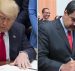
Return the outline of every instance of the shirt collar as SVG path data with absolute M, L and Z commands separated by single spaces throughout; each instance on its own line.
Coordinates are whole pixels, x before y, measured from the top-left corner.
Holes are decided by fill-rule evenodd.
M 5 34 L 3 35 L 8 36 L 8 32 L 7 31 L 3 33 Z M 0 31 L 0 33 L 1 33 L 1 32 Z
M 66 34 L 66 36 L 68 31 L 64 25 L 63 18 L 61 16 L 60 20 L 63 28 Z

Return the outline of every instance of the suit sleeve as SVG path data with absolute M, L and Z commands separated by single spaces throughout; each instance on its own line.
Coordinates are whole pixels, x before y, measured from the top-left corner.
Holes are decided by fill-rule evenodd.
M 38 31 L 38 63 L 39 71 L 59 71 L 59 69 L 62 64 L 62 63 L 59 62 L 51 59 L 52 58 L 47 57 L 49 56 L 49 50 L 51 46 L 49 46 L 49 45 L 48 41 L 49 43 L 48 34 L 46 29 L 47 28 L 43 26 L 43 23 L 42 25 L 40 24 Z
M 25 34 L 25 29 L 23 27 L 22 37 L 22 41 L 21 39 L 22 44 L 20 44 L 24 47 L 20 49 L 22 50 L 20 51 L 24 51 L 27 52 L 27 53 L 31 62 L 32 61 L 36 58 L 36 53 L 34 49 L 30 44 L 27 39 L 26 35 Z
M 29 4 L 28 8 L 30 21 L 31 21 L 32 29 L 34 32 L 36 36 L 37 34 L 37 0 L 29 0 Z

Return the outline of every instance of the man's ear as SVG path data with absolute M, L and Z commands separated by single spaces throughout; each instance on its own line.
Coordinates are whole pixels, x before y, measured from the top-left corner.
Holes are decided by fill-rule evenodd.
M 64 15 L 68 15 L 67 10 L 65 10 L 64 13 Z

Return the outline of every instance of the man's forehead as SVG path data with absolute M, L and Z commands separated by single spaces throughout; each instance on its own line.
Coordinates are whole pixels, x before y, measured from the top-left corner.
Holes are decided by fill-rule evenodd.
M 49 11 L 49 9 L 45 9 L 44 11 Z
M 8 18 L 8 16 L 7 16 L 2 12 L 0 10 L 0 16 L 3 16 Z
M 2 12 L 0 10 L 0 15 L 5 16 L 7 16 Z

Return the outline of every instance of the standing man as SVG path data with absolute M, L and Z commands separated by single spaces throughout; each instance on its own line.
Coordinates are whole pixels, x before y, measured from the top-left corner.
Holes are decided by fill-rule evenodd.
M 38 43 L 38 49 L 39 47 L 38 54 L 38 58 L 39 56 L 38 61 L 39 61 L 38 63 L 39 69 L 37 70 L 42 71 L 75 71 L 75 1 L 71 1 L 67 6 L 65 9 L 64 14 L 61 18 L 56 19 L 56 20 L 49 23 L 40 24 L 39 27 L 39 33 L 38 33 L 39 35 L 38 40 L 39 38 Z
M 31 29 L 30 30 L 31 25 L 29 17 L 28 8 L 29 4 L 29 0 L 16 0 L 14 1 L 18 4 L 20 11 L 17 17 L 16 21 L 24 25 L 25 27 L 25 32 L 29 41 L 30 37 Z
M 32 28 L 30 37 L 30 41 L 31 45 L 35 48 L 37 47 L 37 26 L 38 28 L 37 19 L 37 0 L 29 0 L 29 7 L 28 5 L 29 16 Z
M 44 23 L 49 22 L 50 12 L 49 8 L 43 8 L 42 11 L 42 19 L 39 20 L 39 23 Z
M 27 68 L 30 66 L 30 61 L 34 60 L 35 58 L 35 52 L 33 48 L 31 46 L 27 40 L 25 33 L 25 29 L 23 25 L 19 23 L 15 22 L 14 24 L 14 22 L 18 14 L 19 10 L 18 6 L 17 5 L 14 0 L 4 0 L 6 1 L 0 0 L 0 61 L 6 61 L 10 60 L 11 61 L 15 61 L 11 64 L 14 65 L 16 65 L 20 67 Z

